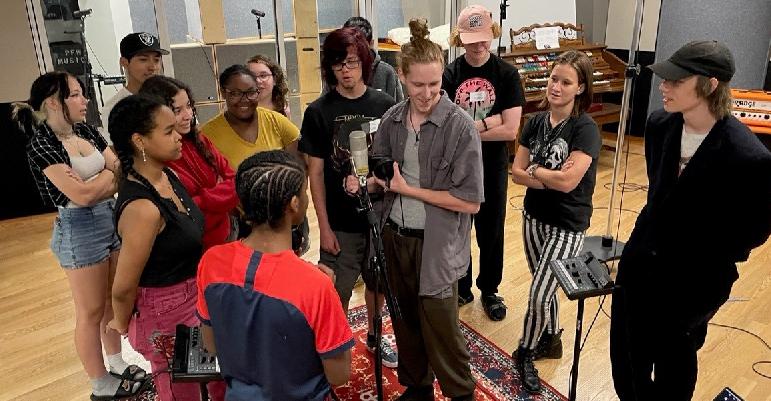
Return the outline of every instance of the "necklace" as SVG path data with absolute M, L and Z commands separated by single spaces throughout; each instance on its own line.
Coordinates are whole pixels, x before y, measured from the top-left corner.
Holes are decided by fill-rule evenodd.
M 412 117 L 412 113 L 411 109 L 408 109 L 408 117 L 409 123 L 411 128 L 415 134 L 416 138 L 415 145 L 416 147 L 419 146 L 420 134 L 420 126 L 416 129 L 413 123 Z

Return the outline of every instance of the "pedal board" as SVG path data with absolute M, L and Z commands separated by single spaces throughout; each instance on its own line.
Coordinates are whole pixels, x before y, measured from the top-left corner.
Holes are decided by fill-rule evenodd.
M 569 299 L 573 300 L 608 294 L 612 292 L 614 284 L 609 275 L 607 268 L 590 252 L 586 252 L 574 258 L 555 260 L 550 262 L 549 266 Z

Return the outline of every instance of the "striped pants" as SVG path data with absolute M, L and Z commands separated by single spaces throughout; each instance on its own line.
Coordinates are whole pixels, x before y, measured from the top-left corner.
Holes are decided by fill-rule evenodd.
M 559 311 L 556 293 L 558 283 L 549 266 L 549 261 L 563 259 L 577 256 L 582 248 L 584 239 L 584 233 L 571 231 L 540 222 L 523 211 L 523 232 L 525 251 L 529 269 L 533 277 L 529 293 L 528 308 L 525 316 L 523 334 L 519 345 L 530 350 L 534 350 L 544 330 L 552 334 L 559 330 Z

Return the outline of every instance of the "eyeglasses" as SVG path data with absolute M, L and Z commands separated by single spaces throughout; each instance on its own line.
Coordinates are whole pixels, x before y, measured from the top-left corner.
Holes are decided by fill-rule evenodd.
M 256 79 L 260 81 L 266 80 L 269 78 L 273 77 L 273 74 L 269 73 L 263 73 L 255 75 Z
M 332 69 L 335 71 L 340 71 L 345 67 L 351 70 L 355 69 L 360 67 L 361 64 L 361 60 L 356 59 L 358 60 L 346 60 L 340 63 L 332 65 Z
M 245 97 L 249 100 L 256 100 L 259 94 L 259 90 L 255 89 L 250 90 L 246 91 L 234 90 L 225 89 L 224 91 L 227 98 L 230 100 L 235 102 L 240 101 Z

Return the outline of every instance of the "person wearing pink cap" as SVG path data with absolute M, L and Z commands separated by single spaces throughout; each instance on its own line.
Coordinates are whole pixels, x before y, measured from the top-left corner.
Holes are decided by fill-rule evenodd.
M 461 11 L 456 26 L 449 38 L 450 45 L 465 48 L 465 53 L 447 66 L 443 75 L 443 88 L 451 99 L 471 116 L 481 137 L 484 177 L 484 202 L 474 218 L 477 242 L 480 249 L 479 272 L 476 284 L 481 292 L 481 300 L 487 316 L 494 321 L 500 321 L 506 317 L 506 307 L 497 293 L 502 279 L 503 261 L 504 226 L 506 211 L 509 154 L 506 142 L 515 140 L 519 127 L 522 110 L 525 101 L 517 69 L 490 52 L 491 41 L 501 35 L 501 26 L 493 22 L 490 11 L 479 5 L 471 5 Z M 462 306 L 473 301 L 472 284 L 472 263 L 470 258 L 466 275 L 459 282 L 459 305 Z

